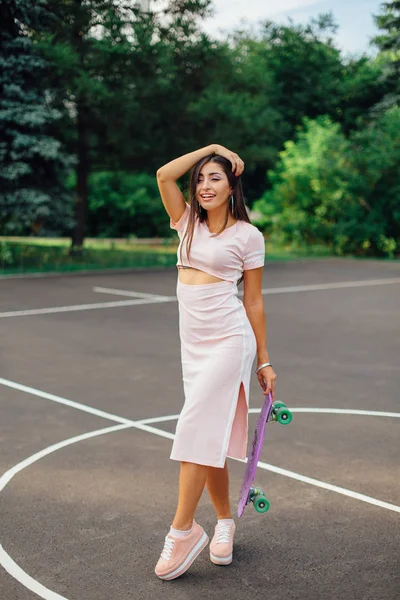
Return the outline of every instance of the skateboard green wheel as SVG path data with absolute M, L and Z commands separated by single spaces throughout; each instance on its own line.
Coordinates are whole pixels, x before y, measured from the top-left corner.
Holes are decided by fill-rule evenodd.
M 254 507 L 256 511 L 260 513 L 264 513 L 268 511 L 270 507 L 270 504 L 266 497 L 262 495 L 258 495 L 254 500 Z
M 283 402 L 279 401 L 273 403 L 272 408 L 274 410 L 276 410 L 280 408 L 286 408 L 286 406 Z
M 272 403 L 272 411 L 271 409 L 272 420 L 276 421 L 278 420 L 277 416 L 280 408 L 287 408 L 285 404 L 283 402 L 279 401 Z
M 276 419 L 279 423 L 283 425 L 288 424 L 292 421 L 292 414 L 290 410 L 285 407 L 278 410 L 276 414 Z

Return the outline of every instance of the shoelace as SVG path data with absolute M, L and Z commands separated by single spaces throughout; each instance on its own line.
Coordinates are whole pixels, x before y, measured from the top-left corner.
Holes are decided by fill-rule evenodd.
M 217 529 L 216 533 L 217 535 L 217 539 L 216 543 L 229 543 L 230 539 L 230 535 L 231 525 L 226 523 L 222 523 L 217 525 Z
M 165 539 L 165 542 L 164 547 L 160 556 L 166 560 L 169 560 L 171 557 L 172 551 L 174 547 L 176 541 L 167 535 Z

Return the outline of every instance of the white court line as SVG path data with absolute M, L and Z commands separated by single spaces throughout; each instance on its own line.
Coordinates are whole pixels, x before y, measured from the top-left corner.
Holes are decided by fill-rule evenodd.
M 0 385 L 46 399 L 77 409 L 102 418 L 129 425 L 133 425 L 148 432 L 151 428 L 145 427 L 151 424 L 165 422 L 178 419 L 179 415 L 170 415 L 162 417 L 147 418 L 135 421 L 77 402 L 27 386 L 0 377 Z M 289 410 L 294 413 L 346 414 L 362 416 L 369 416 L 399 418 L 400 413 L 392 412 L 355 409 L 319 408 L 310 408 L 294 407 Z M 249 414 L 256 414 L 260 412 L 260 408 L 249 408 Z M 164 436 L 172 439 L 169 435 Z
M 268 295 L 286 293 L 327 290 L 360 287 L 364 287 L 380 285 L 399 284 L 400 282 L 400 278 L 388 278 L 386 279 L 364 280 L 345 282 L 341 282 L 321 284 L 317 284 L 298 286 L 293 286 L 262 289 L 262 295 Z M 135 296 L 144 298 L 161 297 L 167 298 L 171 300 L 177 300 L 176 296 L 160 296 L 136 292 L 132 292 L 127 290 L 120 290 L 109 288 L 94 287 L 93 291 L 104 293 L 113 293 L 117 295 Z M 239 295 L 243 295 L 243 290 L 239 291 Z
M 121 424 L 82 434 L 62 441 L 52 445 L 34 454 L 18 464 L 4 474 L 0 479 L 0 492 L 15 475 L 27 467 L 38 461 L 42 458 L 60 449 L 79 442 L 105 434 L 116 432 L 133 426 L 169 439 L 173 439 L 174 435 L 170 433 L 132 421 L 131 424 Z M 400 512 L 400 507 L 342 488 L 277 467 L 260 461 L 258 467 L 306 483 L 357 499 L 396 512 Z M 69 600 L 47 588 L 29 575 L 16 563 L 0 544 L 0 563 L 8 573 L 24 586 L 45 600 Z M 165 420 L 171 420 L 171 416 L 162 418 Z
M 120 417 L 111 413 L 103 411 L 87 405 L 80 403 L 49 393 L 27 386 L 6 379 L 0 378 L 0 385 L 39 397 L 83 411 L 102 418 L 124 424 L 132 424 L 134 421 Z
M 138 429 L 151 433 L 157 432 L 157 435 L 170 439 L 174 439 L 173 435 L 167 432 L 162 432 L 162 430 L 151 428 L 153 427 L 147 425 L 147 420 L 134 421 L 108 412 L 97 409 L 88 405 L 83 404 L 52 394 L 27 386 L 8 380 L 0 378 L 0 385 L 14 389 L 22 392 L 58 403 L 102 418 L 120 423 L 126 426 L 135 427 Z M 178 419 L 178 415 L 172 418 Z M 155 419 L 154 422 L 156 422 L 160 419 Z M 151 418 L 149 422 L 153 422 Z
M 157 432 L 157 435 L 170 439 L 174 439 L 173 435 L 167 432 L 161 430 L 153 428 L 146 423 L 161 421 L 159 418 L 154 419 L 134 421 L 130 419 L 124 418 L 109 412 L 103 411 L 87 405 L 80 403 L 52 394 L 27 386 L 8 380 L 0 378 L 0 385 L 26 393 L 35 396 L 55 402 L 93 415 L 99 417 L 139 429 L 151 433 Z M 163 420 L 171 420 L 170 416 Z M 171 417 L 177 419 L 178 415 Z
M 99 287 L 93 287 L 93 292 L 106 294 L 113 295 L 117 295 L 147 299 L 157 299 L 172 300 L 176 300 L 176 296 L 169 296 L 138 292 L 118 289 Z
M 174 435 L 170 433 L 154 427 L 150 427 L 150 423 L 162 422 L 172 420 L 178 418 L 178 415 L 171 415 L 163 417 L 153 418 L 134 421 L 79 403 L 26 386 L 7 380 L 0 378 L 0 384 L 59 403 L 108 419 L 169 439 L 174 439 Z M 355 498 L 359 500 L 398 512 L 400 512 L 400 507 L 373 498 L 350 490 L 321 481 L 275 467 L 268 465 L 268 470 L 277 469 L 275 472 L 288 477 L 295 478 L 306 483 L 320 487 Z M 355 410 L 349 413 L 349 409 L 317 409 L 293 408 L 292 412 L 316 412 L 338 414 L 346 414 L 369 415 L 374 412 L 374 416 L 390 416 L 393 414 L 400 417 L 399 413 L 385 413 L 381 411 L 367 411 Z M 257 413 L 261 409 L 250 409 L 249 413 Z M 260 463 L 260 468 L 267 469 L 266 463 Z
M 64 596 L 62 596 L 44 586 L 24 571 L 10 556 L 4 549 L 0 543 L 0 565 L 16 580 L 26 588 L 33 592 L 45 600 L 69 600 Z
M 336 414 L 368 416 L 388 417 L 393 418 L 400 418 L 400 413 L 392 412 L 380 411 L 353 409 L 322 408 L 302 408 L 290 408 L 291 412 L 296 413 L 306 413 L 329 414 Z M 251 413 L 260 412 L 260 409 L 250 409 L 249 412 Z
M 145 297 L 134 300 L 87 304 L 78 305 L 25 310 L 4 312 L 0 313 L 0 318 L 6 318 L 68 312 L 72 312 L 129 306 L 135 305 L 177 301 L 177 296 L 158 296 L 142 293 Z M 262 290 L 262 295 L 268 295 L 288 293 L 329 290 L 348 288 L 395 284 L 400 284 L 400 278 L 391 278 L 389 279 L 366 280 L 347 282 L 342 282 L 300 286 L 295 286 L 272 288 L 267 288 Z M 118 295 L 132 296 L 133 294 L 138 297 L 139 292 L 131 292 L 128 290 L 114 290 L 122 293 Z M 241 297 L 244 293 L 241 289 L 238 293 Z
M 260 461 L 256 464 L 259 468 L 270 471 L 283 476 L 334 492 L 389 510 L 400 513 L 400 506 L 385 502 L 363 494 L 358 493 L 348 489 L 309 477 Z M 152 427 L 152 433 L 166 437 L 164 431 L 156 428 Z M 232 459 L 238 462 L 246 463 L 248 460 Z M 168 434 L 169 439 L 174 439 L 173 434 Z
M 330 290 L 348 288 L 363 287 L 394 284 L 400 284 L 400 278 L 385 278 L 387 279 L 363 280 L 331 283 L 310 285 L 272 288 L 263 289 L 262 291 L 263 295 L 286 293 L 292 293 L 309 291 Z
M 357 492 L 322 481 L 306 476 L 260 461 L 256 465 L 261 468 L 289 478 L 334 492 L 367 503 L 396 512 L 400 513 L 400 506 L 385 502 Z
M 55 451 L 75 443 L 101 435 L 133 427 L 169 439 L 175 439 L 173 434 L 151 426 L 147 423 L 169 421 L 177 418 L 179 415 L 171 415 L 163 417 L 146 419 L 139 421 L 133 421 L 73 401 L 0 378 L 0 384 L 84 411 L 101 417 L 120 422 L 120 424 L 76 436 L 52 445 L 34 454 L 7 471 L 0 479 L 0 492 L 16 474 L 37 461 Z M 331 491 L 396 512 L 400 512 L 400 507 L 365 495 L 284 469 L 260 461 L 257 465 L 261 468 L 305 483 Z M 68 600 L 68 599 L 48 589 L 33 578 L 17 565 L 0 544 L 0 563 L 7 572 L 23 585 L 45 600 Z M 381 416 L 387 416 L 392 414 L 379 411 L 349 411 L 351 409 L 343 409 L 346 414 L 369 414 L 375 412 Z M 311 409 L 297 408 L 292 412 L 304 412 L 310 410 L 315 413 L 318 409 Z M 337 413 L 340 409 L 319 409 L 322 412 L 333 411 Z M 252 412 L 259 412 L 259 409 L 251 409 Z M 396 412 L 394 415 L 399 416 Z
M 38 452 L 16 465 L 4 474 L 0 479 L 0 492 L 4 488 L 15 475 L 24 469 L 46 456 L 60 449 L 81 441 L 105 434 L 115 432 L 132 426 L 124 424 L 125 425 L 117 425 L 86 433 L 67 439 L 52 445 Z M 29 575 L 20 567 L 15 562 L 0 544 L 0 563 L 7 572 L 24 586 L 45 600 L 68 600 L 64 597 L 45 587 Z
M 112 308 L 145 304 L 149 304 L 167 302 L 172 301 L 169 299 L 155 298 L 153 299 L 140 299 L 121 301 L 76 305 L 56 307 L 37 309 L 24 310 L 4 312 L 0 313 L 0 318 L 5 318 L 36 315 L 83 311 L 99 309 Z
M 343 414 L 362 416 L 389 417 L 400 418 L 400 413 L 395 412 L 377 411 L 357 409 L 320 408 L 294 407 L 289 409 L 293 413 Z M 148 424 L 165 422 L 178 419 L 179 415 L 169 415 L 167 416 L 143 419 L 137 422 L 143 424 Z M 251 414 L 258 414 L 261 409 L 259 408 L 250 408 L 248 412 Z
M 4 488 L 15 475 L 27 467 L 44 457 L 62 448 L 87 439 L 108 433 L 132 427 L 131 423 L 127 424 L 119 424 L 96 430 L 75 436 L 54 444 L 34 454 L 10 469 L 0 477 L 0 490 L 1 492 Z

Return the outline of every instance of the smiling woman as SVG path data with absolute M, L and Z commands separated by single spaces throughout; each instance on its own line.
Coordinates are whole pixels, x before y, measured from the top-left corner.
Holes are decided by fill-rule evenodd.
M 194 232 L 197 225 L 203 225 L 197 233 L 201 232 L 219 236 L 227 230 L 236 227 L 238 220 L 251 224 L 245 207 L 240 177 L 244 164 L 238 156 L 236 164 L 233 157 L 231 163 L 227 157 L 212 154 L 203 158 L 197 163 L 192 171 L 190 186 L 190 207 L 187 203 L 185 210 L 187 214 L 187 226 L 183 240 L 186 240 L 185 251 L 185 259 L 182 255 L 183 243 L 181 243 L 178 250 L 181 266 L 191 267 L 191 250 Z M 210 283 L 216 280 L 225 280 L 224 274 L 213 272 L 214 259 L 210 256 L 202 261 L 203 270 L 198 273 L 192 273 L 190 282 L 180 274 L 180 281 L 196 284 Z M 196 246 L 203 248 L 211 248 L 210 244 L 204 243 Z M 239 268 L 238 281 L 242 270 Z M 185 219 L 185 212 L 181 218 Z
M 170 218 L 170 226 L 177 231 L 180 241 L 177 253 L 178 263 L 177 295 L 179 303 L 179 324 L 185 402 L 178 421 L 170 459 L 181 461 L 178 507 L 155 573 L 162 579 L 173 579 L 183 574 L 207 544 L 208 538 L 204 531 L 194 520 L 194 514 L 205 485 L 217 512 L 218 522 L 210 550 L 211 562 L 227 565 L 231 562 L 235 525 L 232 519 L 229 500 L 229 481 L 226 456 L 242 459 L 246 457 L 249 392 L 251 369 L 256 354 L 260 369 L 258 377 L 264 392 L 274 392 L 275 374 L 269 362 L 266 344 L 265 318 L 261 291 L 265 249 L 263 234 L 251 224 L 245 207 L 240 177 L 245 165 L 238 155 L 220 145 L 211 145 L 171 161 L 156 173 L 163 203 Z M 189 203 L 185 200 L 175 181 L 192 168 Z M 238 298 L 238 283 L 244 280 L 244 301 Z

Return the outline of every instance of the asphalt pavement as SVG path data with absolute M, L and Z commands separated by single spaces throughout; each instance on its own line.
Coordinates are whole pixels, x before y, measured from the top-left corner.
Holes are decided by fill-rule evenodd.
M 0 600 L 159 600 L 237 600 L 252 596 L 273 600 L 394 600 L 400 599 L 399 561 L 400 517 L 399 441 L 400 269 L 399 263 L 342 259 L 320 259 L 266 264 L 263 279 L 269 353 L 278 377 L 276 397 L 294 409 L 293 422 L 285 427 L 269 423 L 256 481 L 266 492 L 272 508 L 262 516 L 249 506 L 237 524 L 233 565 L 224 568 L 212 565 L 205 550 L 183 577 L 169 583 L 158 580 L 153 571 L 176 507 L 179 464 L 169 459 L 171 440 L 183 401 L 175 269 L 0 280 L 1 377 L 0 382 L 0 552 Z M 216 517 L 205 491 L 195 518 L 212 535 Z M 229 459 L 232 506 L 235 510 L 244 468 L 243 463 Z M 251 385 L 250 433 L 254 427 L 263 398 L 254 374 Z

